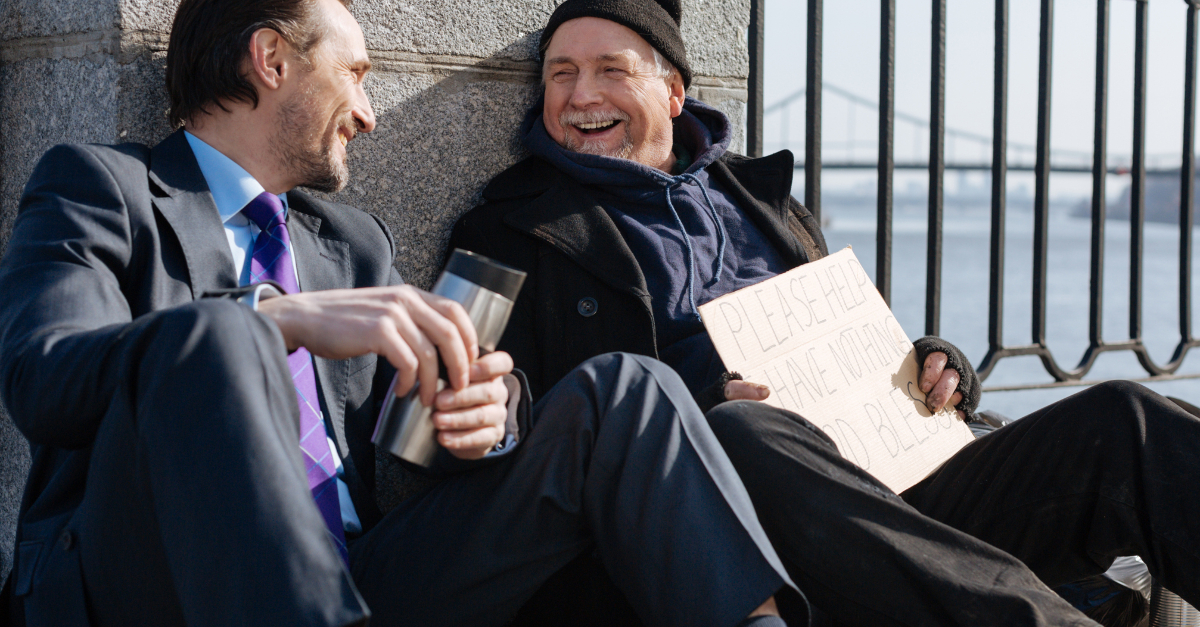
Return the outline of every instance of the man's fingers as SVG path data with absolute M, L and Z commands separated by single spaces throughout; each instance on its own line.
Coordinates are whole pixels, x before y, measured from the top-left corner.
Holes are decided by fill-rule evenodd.
M 448 382 L 455 390 L 467 386 L 470 361 L 467 348 L 459 326 L 429 305 L 426 299 L 428 295 L 416 289 L 401 295 L 400 305 L 394 313 L 398 329 L 405 340 L 410 342 L 420 362 L 419 377 L 423 387 L 435 385 L 438 367 L 437 357 L 439 353 L 446 368 Z M 421 393 L 423 401 L 429 404 L 433 401 L 433 392 L 422 389 Z M 455 305 L 460 313 L 462 308 Z M 471 329 L 472 339 L 475 332 Z
M 502 403 L 495 403 L 447 411 L 438 411 L 433 414 L 432 419 L 436 428 L 440 431 L 446 431 L 450 432 L 472 430 L 489 427 L 502 427 L 507 419 L 507 409 Z
M 463 344 L 466 354 L 468 364 L 479 358 L 479 350 L 476 330 L 464 308 L 457 302 L 427 292 L 419 291 L 418 293 L 429 307 L 454 325 L 457 329 L 457 334 Z
M 962 400 L 962 396 L 961 392 L 955 391 L 953 395 L 951 396 L 949 404 L 950 406 L 957 407 Z
M 944 407 L 955 392 L 959 382 L 959 376 L 956 370 L 951 369 L 947 369 L 942 372 L 941 378 L 936 383 L 928 394 L 926 400 L 926 404 L 930 411 L 939 411 Z
M 398 380 L 394 392 L 398 396 L 404 396 L 408 394 L 417 380 L 418 361 L 416 356 L 400 335 L 394 326 L 389 324 L 386 328 L 380 331 L 384 338 L 384 344 L 378 352 L 384 356 L 397 370 Z
M 438 410 L 444 412 L 493 404 L 505 404 L 508 399 L 508 389 L 500 378 L 496 378 L 489 381 L 473 383 L 461 390 L 447 389 L 438 394 L 434 406 Z M 449 425 L 443 426 L 434 421 L 438 428 L 464 428 L 466 427 Z
M 431 342 L 429 337 L 407 316 L 403 316 L 393 312 L 393 321 L 396 327 L 396 331 L 416 359 L 415 377 L 420 386 L 420 394 L 421 402 L 426 405 L 432 405 L 437 392 L 438 368 L 438 347 Z
M 931 394 L 934 386 L 942 377 L 945 367 L 948 362 L 948 357 L 944 352 L 932 352 L 928 355 L 923 365 L 919 383 L 920 389 L 927 395 Z
M 767 386 L 742 380 L 731 380 L 724 386 L 724 393 L 726 400 L 749 400 L 762 401 L 769 397 L 770 390 Z
M 479 357 L 470 367 L 470 378 L 472 382 L 489 380 L 511 373 L 514 366 L 511 356 L 507 352 L 498 351 Z
M 486 427 L 481 429 L 460 431 L 439 431 L 437 436 L 438 442 L 455 456 L 462 459 L 479 459 L 486 455 L 500 440 L 504 436 L 503 427 Z

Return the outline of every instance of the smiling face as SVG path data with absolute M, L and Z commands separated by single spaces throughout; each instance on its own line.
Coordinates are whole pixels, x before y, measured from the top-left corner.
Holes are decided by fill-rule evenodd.
M 295 90 L 277 105 L 278 131 L 271 139 L 272 148 L 282 165 L 299 177 L 300 185 L 331 193 L 342 189 L 349 180 L 346 145 L 359 132 L 370 132 L 375 126 L 373 111 L 363 88 L 364 80 L 371 67 L 361 30 L 349 11 L 338 0 L 320 0 L 326 31 L 319 44 L 311 51 L 307 69 L 302 69 Z
M 628 159 L 669 172 L 674 162 L 672 155 L 672 119 L 682 111 L 684 92 L 682 79 L 676 71 L 664 80 L 652 47 L 632 30 L 614 22 L 598 18 L 584 17 L 565 22 L 555 32 L 544 54 L 543 76 L 545 87 L 544 124 L 549 135 L 562 146 L 572 151 Z

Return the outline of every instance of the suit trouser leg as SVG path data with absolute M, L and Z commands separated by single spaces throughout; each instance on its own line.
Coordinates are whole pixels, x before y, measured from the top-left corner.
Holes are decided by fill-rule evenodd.
M 669 367 L 643 357 L 615 354 L 588 360 L 547 393 L 534 409 L 534 426 L 508 459 L 456 476 L 400 505 L 369 533 L 350 546 L 354 577 L 374 616 L 374 625 L 503 625 L 546 579 L 584 551 L 595 549 L 610 574 L 647 625 L 733 625 L 787 583 L 785 573 L 757 520 L 746 492 L 682 382 Z
M 126 341 L 138 343 L 135 361 L 119 364 L 125 379 L 97 433 L 82 502 L 67 528 L 76 540 L 92 616 L 101 625 L 345 625 L 361 620 L 366 614 L 309 493 L 298 447 L 298 411 L 280 334 L 266 319 L 231 301 L 203 301 L 149 316 L 134 324 Z
M 1051 586 L 1063 584 L 1105 571 L 1117 556 L 1140 555 L 1159 582 L 1193 604 L 1200 604 L 1200 421 L 1167 399 L 1139 385 L 1127 382 L 1109 382 L 1095 386 L 1048 406 L 972 443 L 930 476 L 904 493 L 905 500 L 927 515 L 962 530 L 1018 557 Z
M 763 525 L 793 579 L 814 605 L 844 625 L 948 626 L 1095 625 L 1052 591 L 1016 558 L 980 540 L 921 514 L 864 470 L 841 457 L 832 441 L 819 429 L 796 414 L 757 402 L 743 401 L 720 404 L 708 413 L 709 422 L 744 482 Z

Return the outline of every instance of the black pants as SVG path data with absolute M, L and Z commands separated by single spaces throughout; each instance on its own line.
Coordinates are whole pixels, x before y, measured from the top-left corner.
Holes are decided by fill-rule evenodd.
M 1139 554 L 1159 581 L 1195 605 L 1200 596 L 1200 422 L 1164 398 L 1136 384 L 1106 382 L 1051 405 L 968 445 L 939 469 L 899 497 L 839 454 L 831 441 L 813 425 L 793 413 L 750 402 L 725 403 L 708 414 L 710 422 L 746 485 L 762 522 L 791 576 L 815 606 L 846 625 L 1095 625 L 1047 588 L 1105 571 L 1117 556 Z
M 375 616 L 372 625 L 499 625 L 507 623 L 544 582 L 580 555 L 596 555 L 646 625 L 733 626 L 785 584 L 783 569 L 753 512 L 753 506 L 727 458 L 679 377 L 663 363 L 640 356 L 613 354 L 590 359 L 558 383 L 536 404 L 532 431 L 509 460 L 456 477 L 402 503 L 373 530 L 351 546 L 352 569 L 358 586 Z
M 535 409 L 534 427 L 507 458 L 455 477 L 400 506 L 350 548 L 353 580 L 333 547 L 308 488 L 298 446 L 298 413 L 281 335 L 266 319 L 233 302 L 203 301 L 158 314 L 131 331 L 141 348 L 135 362 L 119 364 L 125 377 L 96 435 L 79 504 L 58 542 L 30 565 L 32 589 L 13 603 L 30 625 L 299 625 L 344 625 L 363 621 L 370 607 L 373 625 L 498 625 L 506 622 L 547 577 L 583 552 L 599 554 L 644 621 L 657 625 L 733 625 L 787 583 L 787 575 L 754 514 L 748 494 L 682 382 L 667 366 L 642 357 L 611 355 L 590 360 L 548 393 Z

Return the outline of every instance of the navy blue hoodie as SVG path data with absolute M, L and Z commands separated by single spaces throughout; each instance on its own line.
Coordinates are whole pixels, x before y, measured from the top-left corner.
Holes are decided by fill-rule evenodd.
M 522 128 L 523 143 L 529 150 L 594 192 L 598 201 L 614 221 L 640 265 L 651 296 L 660 359 L 675 369 L 694 394 L 712 384 L 725 370 L 698 315 L 695 307 L 725 294 L 759 282 L 788 269 L 776 251 L 704 169 L 725 154 L 732 137 L 729 121 L 720 111 L 688 97 L 681 115 L 674 119 L 675 156 L 693 155 L 693 161 L 674 176 L 634 161 L 567 151 L 550 137 L 543 124 L 540 104 L 532 111 Z

